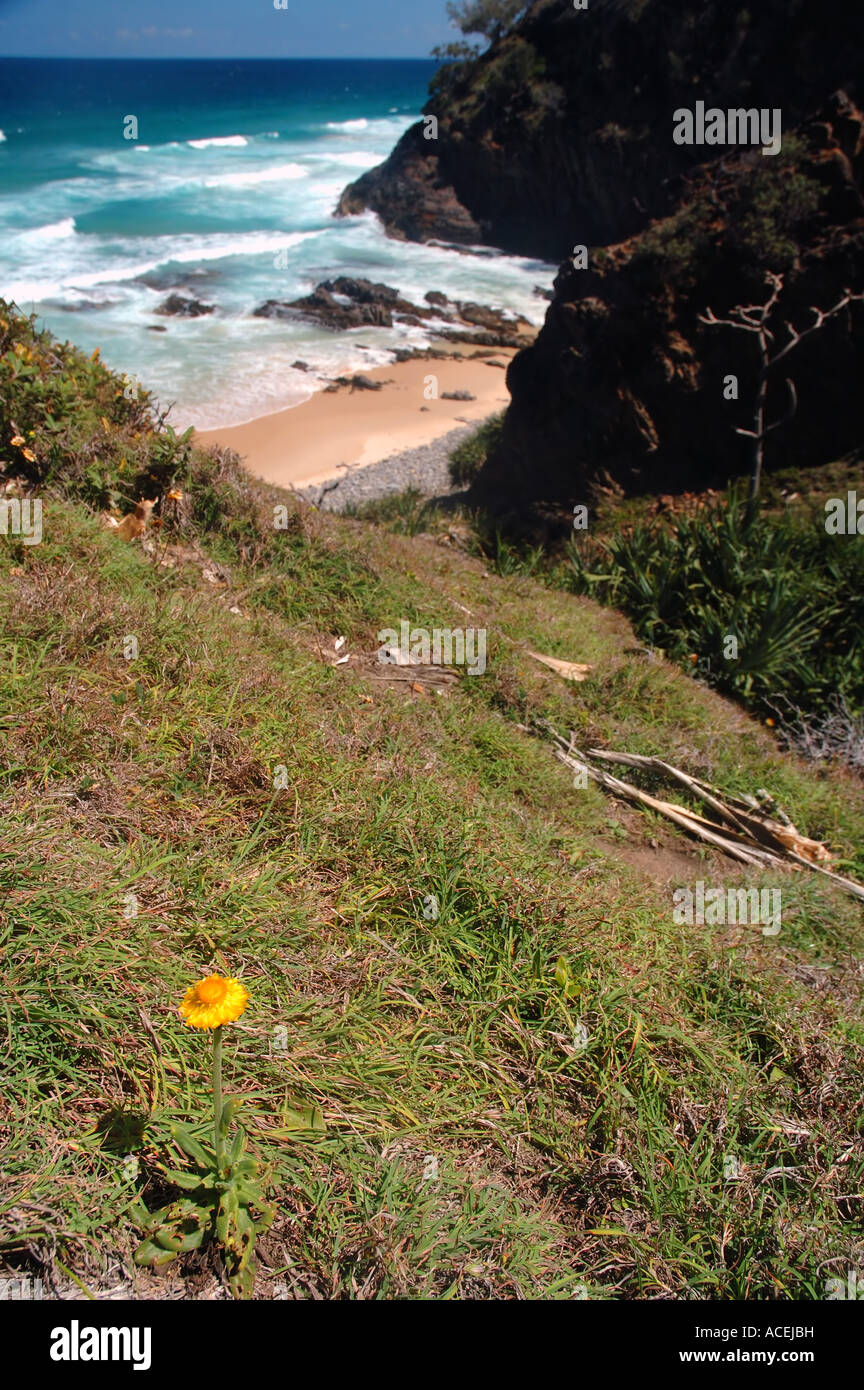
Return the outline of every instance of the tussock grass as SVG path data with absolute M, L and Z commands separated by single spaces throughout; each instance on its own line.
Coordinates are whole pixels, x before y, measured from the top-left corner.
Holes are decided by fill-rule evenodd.
M 534 712 L 592 739 L 661 755 L 737 792 L 768 785 L 803 831 L 827 837 L 859 873 L 863 790 L 840 773 L 829 780 L 784 753 L 747 715 L 662 661 L 646 659 L 620 615 L 435 543 L 315 512 L 247 481 L 228 457 L 189 455 L 180 482 L 186 497 L 150 554 L 100 529 L 74 476 L 44 482 L 44 542 L 0 541 L 0 604 L 3 614 L 0 941 L 3 963 L 0 1254 L 7 1270 L 40 1272 L 61 1295 L 211 1297 L 221 1278 L 213 1253 L 196 1251 L 159 1275 L 134 1269 L 131 1204 L 163 1199 L 165 1168 L 182 1161 L 168 1126 L 207 1115 L 208 1047 L 176 1015 L 185 985 L 212 967 L 242 976 L 252 1002 L 226 1042 L 226 1089 L 235 1094 L 279 1216 L 259 1245 L 259 1298 L 821 1298 L 825 1279 L 862 1263 L 861 910 L 821 881 L 783 878 L 783 933 L 673 924 L 671 888 L 682 882 L 742 883 L 742 871 L 590 789 L 577 792 L 544 743 L 523 729 Z M 381 691 L 320 659 L 320 638 L 345 634 L 349 650 L 375 651 L 377 631 L 406 617 L 425 626 L 487 626 L 488 670 L 437 699 Z M 525 648 L 595 664 L 586 683 L 570 687 L 528 657 Z M 272 504 L 292 506 L 291 528 L 273 531 Z M 122 655 L 128 634 L 138 637 L 138 659 Z M 275 766 L 287 768 L 288 787 L 274 788 Z

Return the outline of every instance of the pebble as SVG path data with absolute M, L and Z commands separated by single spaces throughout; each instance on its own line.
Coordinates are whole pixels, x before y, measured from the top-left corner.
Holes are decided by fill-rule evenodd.
M 452 430 L 429 444 L 400 452 L 373 464 L 345 466 L 345 476 L 296 490 L 308 501 L 322 509 L 342 512 L 348 507 L 414 488 L 425 498 L 449 495 L 465 490 L 453 486 L 449 473 L 449 456 L 458 443 L 473 433 L 480 422 Z

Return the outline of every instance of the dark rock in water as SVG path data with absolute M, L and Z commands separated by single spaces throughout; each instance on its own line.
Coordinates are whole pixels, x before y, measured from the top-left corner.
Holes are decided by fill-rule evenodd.
M 268 300 L 254 311 L 254 316 L 287 319 L 307 318 L 333 330 L 341 330 L 366 326 L 391 327 L 393 320 L 389 305 L 378 303 L 341 303 L 322 283 L 309 295 L 293 301 Z
M 441 398 L 445 400 L 460 401 L 471 401 L 476 400 L 475 396 L 467 390 L 456 390 L 458 391 L 443 392 Z
M 405 133 L 385 163 L 363 175 L 344 190 L 336 209 L 338 216 L 358 213 L 372 207 L 381 217 L 389 234 L 398 238 L 420 241 L 438 239 L 454 243 L 475 243 L 484 240 L 484 230 L 460 199 L 441 167 L 433 142 L 423 140 L 423 125 L 415 125 Z
M 167 327 L 160 325 L 146 325 L 147 330 L 158 333 L 163 333 L 167 332 Z
M 207 304 L 193 297 L 173 292 L 153 312 L 166 316 L 189 317 L 198 317 L 214 313 L 215 305 Z
M 83 298 L 77 301 L 67 302 L 56 300 L 45 300 L 46 305 L 54 310 L 72 313 L 100 310 L 107 308 L 115 301 L 96 301 Z
M 860 5 L 835 6 L 829 13 L 814 0 L 761 0 L 754 5 L 682 4 L 680 0 L 592 0 L 588 11 L 577 10 L 571 0 L 539 0 L 477 59 L 447 64 L 436 74 L 425 110 L 428 119 L 408 129 L 384 163 L 364 173 L 341 193 L 337 214 L 375 210 L 389 234 L 402 239 L 490 245 L 511 252 L 559 261 L 578 243 L 595 246 L 626 240 L 676 204 L 672 182 L 711 154 L 708 147 L 675 143 L 672 113 L 704 99 L 710 108 L 781 108 L 783 133 L 807 118 L 834 89 L 861 81 L 859 56 L 864 50 L 864 11 Z
M 258 317 L 284 319 L 296 319 L 298 315 L 289 302 L 272 299 L 269 299 L 253 311 L 253 316 Z
M 376 282 L 344 276 L 324 281 L 317 287 L 333 294 L 342 295 L 357 304 L 385 304 L 394 307 L 401 301 L 398 291 L 380 282 Z
M 553 291 L 538 285 L 535 285 L 532 292 L 535 297 L 541 298 L 550 301 L 553 299 Z
M 309 367 L 307 363 L 301 360 L 296 360 L 291 364 L 292 368 L 304 372 L 309 372 Z
M 373 390 L 377 391 L 381 389 L 385 382 L 375 380 L 363 374 L 355 374 L 350 379 L 349 383 L 352 390 L 360 389 L 365 390 Z
M 471 302 L 451 304 L 441 292 L 429 291 L 424 298 L 436 306 L 416 305 L 401 297 L 398 290 L 379 282 L 342 276 L 320 282 L 311 294 L 292 301 L 268 300 L 254 310 L 254 316 L 290 319 L 309 319 L 325 327 L 338 331 L 365 326 L 392 327 L 396 324 L 422 327 L 424 322 L 440 317 L 441 303 L 448 305 L 447 318 L 454 324 L 453 329 L 435 329 L 436 336 L 479 347 L 522 347 L 526 338 L 516 330 L 529 324 L 522 316 L 508 316 L 502 311 Z M 430 350 L 401 349 L 397 357 L 401 361 L 430 352 Z M 458 332 L 455 325 L 461 324 L 467 327 L 480 327 L 484 332 L 469 334 Z
M 471 333 L 461 332 L 456 329 L 443 329 L 437 331 L 437 336 L 448 341 L 478 347 L 498 348 L 502 347 L 519 348 L 525 346 L 525 337 L 513 332 L 485 332 Z
M 351 376 L 341 376 L 336 379 L 336 384 L 340 386 L 349 386 L 352 392 L 356 390 L 367 390 L 378 391 L 382 389 L 383 385 L 391 383 L 383 381 L 377 381 L 364 374 L 355 374 Z
M 343 375 L 336 378 L 329 384 L 326 390 L 337 390 L 342 387 L 350 387 L 351 391 L 358 390 L 381 390 L 384 384 L 389 384 L 389 382 L 379 382 L 363 374 L 355 374 L 351 376 Z
M 471 302 L 459 302 L 457 306 L 459 317 L 463 322 L 496 332 L 503 333 L 512 333 L 516 325 L 530 326 L 529 321 L 520 315 L 507 317 L 504 312 Z
M 398 348 L 394 350 L 395 359 L 399 363 L 414 360 L 450 360 L 458 354 L 443 349 L 429 347 L 431 348 Z
M 393 327 L 394 313 L 410 317 L 407 321 L 418 323 L 433 316 L 430 309 L 415 305 L 400 296 L 398 290 L 384 284 L 345 276 L 322 281 L 311 294 L 292 301 L 269 300 L 254 311 L 255 316 L 283 318 L 309 318 L 331 329 L 340 330 L 366 326 Z
M 202 280 L 217 280 L 221 278 L 221 272 L 212 267 L 181 269 L 175 264 L 145 272 L 136 278 L 135 283 L 143 284 L 152 289 L 163 291 L 168 290 L 183 293 L 193 294 Z
M 425 301 L 431 305 L 445 307 L 449 302 L 447 297 L 444 293 L 436 291 L 429 291 L 424 295 Z

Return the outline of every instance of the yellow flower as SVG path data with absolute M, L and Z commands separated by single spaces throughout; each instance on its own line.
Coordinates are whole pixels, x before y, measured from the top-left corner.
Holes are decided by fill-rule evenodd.
M 189 1027 L 201 1029 L 214 1029 L 239 1018 L 247 1004 L 248 994 L 243 985 L 236 979 L 212 974 L 188 989 L 179 1010 Z
M 27 448 L 23 448 L 21 452 L 23 453 L 24 458 L 31 462 L 36 462 L 36 455 L 31 449 Z
M 22 447 L 25 443 L 25 438 L 17 434 L 12 437 L 11 444 L 16 447 Z

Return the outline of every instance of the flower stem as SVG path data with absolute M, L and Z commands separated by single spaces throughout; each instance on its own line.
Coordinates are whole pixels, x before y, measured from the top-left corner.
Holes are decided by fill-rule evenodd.
M 222 1096 L 222 1026 L 214 1030 L 213 1037 L 212 1079 L 214 1110 L 214 1133 L 217 1174 L 222 1177 L 223 1157 L 223 1143 L 221 1122 L 223 1105 Z

